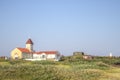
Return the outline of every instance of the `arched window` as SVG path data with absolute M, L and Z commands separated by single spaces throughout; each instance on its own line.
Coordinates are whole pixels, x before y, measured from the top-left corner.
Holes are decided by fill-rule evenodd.
M 19 54 L 15 53 L 15 59 L 18 59 L 18 55 Z

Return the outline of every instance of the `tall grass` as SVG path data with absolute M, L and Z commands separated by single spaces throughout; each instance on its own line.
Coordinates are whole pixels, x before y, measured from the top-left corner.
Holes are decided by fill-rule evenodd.
M 96 77 L 102 75 L 99 72 L 95 71 L 96 72 L 84 70 L 76 68 L 71 67 L 73 68 L 71 68 L 57 67 L 53 65 L 46 65 L 36 64 L 30 65 L 20 64 L 18 65 L 2 66 L 0 66 L 1 70 L 0 68 L 0 80 L 87 80 L 87 77 L 90 80 L 94 80 L 98 78 Z
M 0 80 L 101 80 L 105 78 L 105 79 L 109 77 L 112 78 L 109 76 L 104 74 L 109 73 L 108 70 L 115 69 L 111 65 L 119 61 L 119 59 L 113 59 L 112 63 L 109 63 L 110 62 L 109 60 L 101 58 L 90 60 L 88 60 L 78 59 L 78 56 L 77 59 L 73 58 L 75 59 L 70 59 L 70 56 L 69 59 L 64 59 L 64 61 L 55 62 L 51 61 L 33 61 L 35 62 L 21 60 L 13 61 L 1 61 L 0 64 Z M 117 80 L 120 78 L 116 77 L 112 77 L 113 80 Z M 108 63 L 107 62 L 108 61 Z

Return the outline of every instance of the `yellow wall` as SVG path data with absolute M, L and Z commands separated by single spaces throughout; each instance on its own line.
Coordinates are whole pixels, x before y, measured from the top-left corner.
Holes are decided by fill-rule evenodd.
M 14 59 L 15 59 L 15 55 L 17 54 L 18 55 L 18 59 L 22 59 L 22 52 L 16 48 L 15 49 L 11 51 L 11 58 Z

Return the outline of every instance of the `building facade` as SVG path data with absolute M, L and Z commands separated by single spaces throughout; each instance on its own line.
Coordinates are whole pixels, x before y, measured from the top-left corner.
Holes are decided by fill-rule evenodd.
M 26 43 L 26 48 L 16 48 L 11 51 L 11 58 L 14 59 L 22 59 L 34 61 L 39 60 L 46 60 L 59 61 L 60 57 L 60 53 L 57 51 L 43 51 L 35 52 L 33 48 L 33 43 L 31 39 L 28 39 Z

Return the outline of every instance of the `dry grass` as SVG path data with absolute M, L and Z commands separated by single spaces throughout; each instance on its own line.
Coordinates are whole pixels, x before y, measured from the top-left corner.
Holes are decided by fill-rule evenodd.
M 112 65 L 104 63 L 102 60 L 94 61 L 80 60 L 76 60 L 78 61 L 62 61 L 60 62 L 44 61 L 31 62 L 25 61 L 4 61 L 0 62 L 0 80 L 120 80 L 120 68 L 112 66 Z M 108 59 L 107 61 L 109 61 Z
M 105 69 L 103 76 L 98 80 L 120 80 L 120 68 L 113 67 L 112 69 L 106 70 Z

